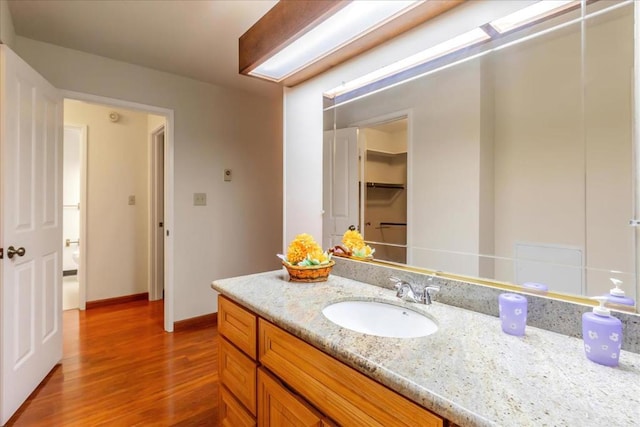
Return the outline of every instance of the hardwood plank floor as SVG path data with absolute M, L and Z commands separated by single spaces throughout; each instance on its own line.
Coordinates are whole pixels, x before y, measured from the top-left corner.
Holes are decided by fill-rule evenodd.
M 9 422 L 8 426 L 216 426 L 218 418 L 218 376 L 217 372 L 218 334 L 215 325 L 184 330 L 170 334 L 163 331 L 163 302 L 136 301 L 129 303 L 84 311 L 72 310 L 63 313 L 64 348 L 62 363 L 55 368 Z

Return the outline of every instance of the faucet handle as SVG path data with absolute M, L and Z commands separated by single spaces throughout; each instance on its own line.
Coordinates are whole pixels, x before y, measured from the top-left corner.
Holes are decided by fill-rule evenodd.
M 395 283 L 394 288 L 397 292 L 398 290 L 398 296 L 401 296 L 402 290 L 402 285 L 404 282 L 403 280 L 397 277 L 392 276 L 388 278 L 390 279 L 389 280 Z
M 426 286 L 424 289 L 422 297 L 423 297 L 423 302 L 426 304 L 430 305 L 432 302 L 432 292 L 434 293 L 439 291 L 441 287 L 435 286 Z

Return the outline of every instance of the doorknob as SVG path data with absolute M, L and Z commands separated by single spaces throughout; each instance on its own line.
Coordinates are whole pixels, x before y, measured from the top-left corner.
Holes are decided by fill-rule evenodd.
M 7 255 L 9 259 L 12 259 L 14 255 L 17 255 L 21 257 L 25 255 L 26 251 L 24 247 L 20 247 L 17 249 L 12 246 L 7 247 Z

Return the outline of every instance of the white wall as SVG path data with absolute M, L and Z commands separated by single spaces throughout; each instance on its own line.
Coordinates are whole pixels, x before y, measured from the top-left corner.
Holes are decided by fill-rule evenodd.
M 86 300 L 93 301 L 148 292 L 148 205 L 149 201 L 148 180 L 148 153 L 149 149 L 147 128 L 148 124 L 147 114 L 65 99 L 64 114 L 65 123 L 87 125 L 87 144 L 88 148 L 87 173 L 87 241 L 80 244 L 87 244 L 87 260 L 80 260 L 87 269 Z M 117 122 L 111 122 L 108 115 L 114 110 L 121 116 Z M 135 205 L 129 205 L 128 197 L 135 196 Z
M 171 235 L 174 240 L 175 264 L 174 276 L 175 290 L 175 321 L 217 311 L 216 296 L 209 286 L 213 279 L 274 269 L 280 264 L 274 255 L 282 250 L 282 146 L 281 141 L 282 105 L 280 99 L 270 99 L 161 72 L 16 36 L 16 52 L 58 88 L 168 108 L 174 111 L 175 225 Z M 208 207 L 193 207 L 193 192 L 207 192 Z M 223 182 L 223 168 L 233 168 L 233 182 Z
M 9 46 L 13 48 L 14 46 L 15 33 L 11 14 L 9 8 L 7 0 L 0 0 L 0 42 Z

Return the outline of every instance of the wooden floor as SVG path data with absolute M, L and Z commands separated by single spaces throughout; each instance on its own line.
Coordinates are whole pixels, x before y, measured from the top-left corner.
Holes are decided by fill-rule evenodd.
M 57 366 L 9 422 L 10 426 L 216 426 L 218 417 L 218 379 L 217 370 L 218 334 L 215 325 L 171 333 L 163 332 L 163 302 L 137 301 L 116 306 L 97 308 L 86 311 L 69 310 L 64 312 L 64 352 L 62 364 Z

